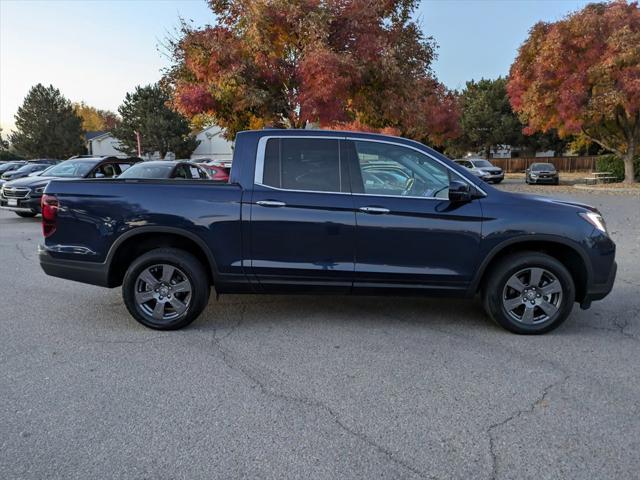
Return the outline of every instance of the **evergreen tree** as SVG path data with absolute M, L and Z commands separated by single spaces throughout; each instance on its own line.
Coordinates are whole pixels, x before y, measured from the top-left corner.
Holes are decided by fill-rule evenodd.
M 46 157 L 63 159 L 83 152 L 84 148 L 82 137 L 82 121 L 76 114 L 70 101 L 63 96 L 60 91 L 52 86 L 45 87 L 40 83 L 30 89 L 16 115 L 16 130 L 10 137 L 12 147 L 19 153 L 34 158 L 41 158 Z
M 122 119 L 121 123 L 112 130 L 113 135 L 121 142 L 120 150 L 129 154 L 137 154 L 137 144 L 136 131 L 140 136 L 142 152 L 152 154 L 157 151 L 163 159 L 168 152 L 174 152 L 177 158 L 188 158 L 197 146 L 199 142 L 192 136 L 188 121 L 178 113 L 167 107 L 170 97 L 169 92 L 159 84 L 137 87 L 133 93 L 127 93 L 125 100 L 118 110 Z

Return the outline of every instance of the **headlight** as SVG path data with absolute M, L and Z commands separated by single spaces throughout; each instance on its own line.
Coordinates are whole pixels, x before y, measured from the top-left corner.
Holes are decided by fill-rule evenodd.
M 42 194 L 44 191 L 47 185 L 41 187 L 39 187 L 35 189 L 34 190 L 35 193 Z
M 603 233 L 607 233 L 606 224 L 602 216 L 598 213 L 589 211 L 590 212 L 580 212 L 579 215 L 597 229 Z
M 533 178 L 537 177 L 538 175 L 534 173 L 530 173 L 530 176 Z

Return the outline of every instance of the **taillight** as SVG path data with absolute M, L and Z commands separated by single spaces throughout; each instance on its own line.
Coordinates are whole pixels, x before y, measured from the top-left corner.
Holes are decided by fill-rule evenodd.
M 56 222 L 59 203 L 57 198 L 53 195 L 44 194 L 41 199 L 42 221 L 43 234 L 45 238 L 50 236 L 56 231 Z

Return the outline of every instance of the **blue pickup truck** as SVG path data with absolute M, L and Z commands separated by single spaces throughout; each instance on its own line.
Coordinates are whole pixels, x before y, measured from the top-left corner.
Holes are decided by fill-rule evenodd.
M 430 147 L 407 139 L 374 134 L 315 130 L 269 130 L 241 132 L 237 135 L 229 183 L 197 180 L 121 179 L 54 180 L 49 183 L 42 198 L 44 244 L 39 247 L 40 266 L 49 275 L 112 288 L 122 285 L 123 299 L 132 317 L 148 327 L 164 330 L 182 328 L 194 320 L 207 305 L 211 286 L 219 293 L 260 293 L 407 294 L 472 297 L 479 293 L 489 316 L 509 331 L 534 335 L 552 330 L 567 318 L 575 302 L 585 309 L 611 291 L 616 274 L 615 246 L 598 211 L 588 205 L 498 191 Z

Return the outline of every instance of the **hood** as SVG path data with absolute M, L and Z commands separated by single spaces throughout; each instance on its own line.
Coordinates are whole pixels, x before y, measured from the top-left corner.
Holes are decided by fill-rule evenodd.
M 600 213 L 596 207 L 586 204 L 578 202 L 558 199 L 550 197 L 543 196 L 532 194 L 515 194 L 530 201 L 543 203 L 547 205 L 563 207 L 569 207 L 574 209 L 577 211 L 588 210 L 593 212 Z
M 52 180 L 56 179 L 56 177 L 49 177 L 35 176 L 31 177 L 27 176 L 22 178 L 6 181 L 5 185 L 14 187 L 18 187 L 37 188 L 43 186 L 47 184 Z
M 497 167 L 477 167 L 479 170 L 487 172 L 494 173 L 501 172 L 502 170 L 501 168 Z

